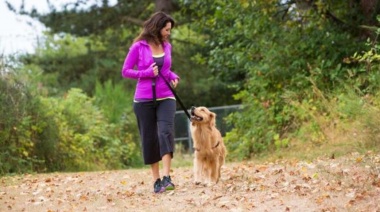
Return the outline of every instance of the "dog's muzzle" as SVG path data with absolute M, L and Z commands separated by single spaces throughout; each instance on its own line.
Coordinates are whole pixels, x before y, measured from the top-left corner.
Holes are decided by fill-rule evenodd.
M 194 111 L 195 111 L 196 107 L 194 106 L 192 106 L 190 111 L 191 115 L 191 116 L 190 120 L 193 121 L 202 121 L 203 119 L 203 118 L 196 115 Z

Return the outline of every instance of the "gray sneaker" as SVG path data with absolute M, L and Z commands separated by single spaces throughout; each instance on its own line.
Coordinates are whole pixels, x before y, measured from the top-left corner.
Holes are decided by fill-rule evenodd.
M 162 185 L 162 182 L 160 178 L 159 178 L 155 181 L 154 186 L 154 193 L 161 193 L 165 191 L 165 189 Z
M 173 190 L 175 189 L 175 185 L 171 182 L 171 177 L 169 176 L 164 176 L 161 182 L 162 183 L 162 187 L 166 190 Z

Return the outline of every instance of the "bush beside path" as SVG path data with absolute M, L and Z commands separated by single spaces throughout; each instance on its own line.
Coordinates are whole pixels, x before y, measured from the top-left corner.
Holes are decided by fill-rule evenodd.
M 193 184 L 192 167 L 173 168 L 172 175 L 173 182 L 177 185 L 176 190 L 158 194 L 153 193 L 151 174 L 149 169 L 133 169 L 117 171 L 66 173 L 36 174 L 13 176 L 7 176 L 0 178 L 0 211 L 92 211 L 380 211 L 380 154 L 371 152 L 364 154 L 354 153 L 338 158 L 320 158 L 313 161 L 281 160 L 259 164 L 252 161 L 237 163 L 227 163 L 222 170 L 222 177 L 219 184 L 209 187 Z

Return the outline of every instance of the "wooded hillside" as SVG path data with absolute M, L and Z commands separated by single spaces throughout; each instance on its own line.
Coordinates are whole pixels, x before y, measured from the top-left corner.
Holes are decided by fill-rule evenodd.
M 297 151 L 320 146 L 337 140 L 351 144 L 361 150 L 373 149 L 378 150 L 380 144 L 379 115 L 380 102 L 379 89 L 380 81 L 378 44 L 380 0 L 260 0 L 218 1 L 168 0 L 145 1 L 137 0 L 119 0 L 113 6 L 106 0 L 92 2 L 76 0 L 61 8 L 52 7 L 49 13 L 43 14 L 36 10 L 26 10 L 24 6 L 16 7 L 8 0 L 8 8 L 18 14 L 34 17 L 48 28 L 34 53 L 8 56 L 2 54 L 0 65 L 0 174 L 14 173 L 116 169 L 141 166 L 141 160 L 138 134 L 131 103 L 135 82 L 122 78 L 120 73 L 122 64 L 134 37 L 139 33 L 143 21 L 155 11 L 163 10 L 171 14 L 177 22 L 170 38 L 173 48 L 173 70 L 182 78 L 177 91 L 185 105 L 216 106 L 242 104 L 242 110 L 229 116 L 226 121 L 234 127 L 225 137 L 231 161 L 247 159 L 270 152 L 288 149 Z

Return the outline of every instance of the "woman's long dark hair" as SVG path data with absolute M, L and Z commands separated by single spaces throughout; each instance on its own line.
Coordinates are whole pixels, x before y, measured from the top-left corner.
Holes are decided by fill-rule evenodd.
M 173 28 L 175 24 L 174 19 L 165 13 L 163 12 L 157 12 L 153 14 L 152 14 L 150 18 L 146 21 L 144 23 L 142 32 L 134 39 L 134 42 L 142 40 L 146 40 L 148 43 L 152 42 L 156 44 L 163 44 L 164 42 L 163 38 L 160 32 L 166 25 L 166 24 L 170 22 L 171 23 L 171 27 Z

